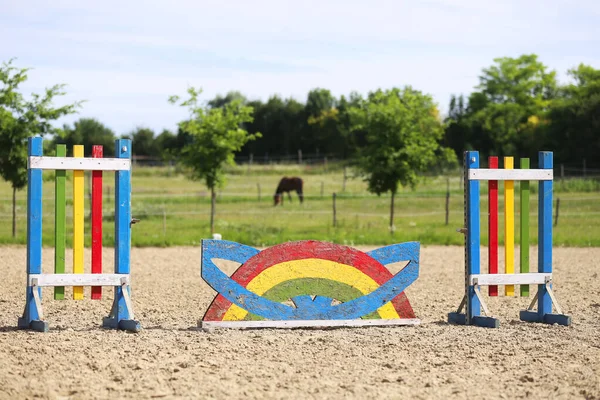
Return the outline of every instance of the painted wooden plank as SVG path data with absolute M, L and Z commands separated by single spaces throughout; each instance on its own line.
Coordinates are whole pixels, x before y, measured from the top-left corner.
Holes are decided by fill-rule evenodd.
M 474 317 L 480 316 L 481 311 L 481 304 L 475 292 L 475 288 L 469 283 L 467 276 L 480 273 L 480 202 L 479 204 L 480 184 L 478 180 L 465 180 L 465 223 L 467 230 L 465 237 L 466 242 L 465 268 L 466 321 L 467 325 L 471 325 Z M 472 171 L 479 168 L 479 153 L 476 151 L 467 151 L 465 154 L 465 172 L 467 175 Z
M 102 226 L 103 212 L 102 208 L 103 198 L 102 187 L 103 171 L 92 171 L 92 190 L 91 213 L 91 234 L 92 238 L 91 261 L 91 272 L 97 274 L 102 274 L 102 250 L 103 246 L 102 239 Z M 103 158 L 103 146 L 95 145 L 92 148 L 92 158 Z M 98 286 L 91 289 L 91 298 L 100 300 L 102 296 L 102 287 Z
M 127 170 L 119 170 L 115 174 L 115 273 L 120 274 L 129 274 L 130 270 L 131 223 L 131 171 Z M 123 290 L 127 290 L 130 296 L 129 288 L 116 287 L 113 306 L 113 317 L 117 323 L 122 320 L 128 320 L 132 319 L 127 308 L 126 301 L 123 294 Z M 118 139 L 115 144 L 115 157 L 120 159 L 127 160 L 131 160 L 131 141 L 128 139 Z
M 74 170 L 73 173 L 73 273 L 78 273 L 83 274 L 84 270 L 84 170 Z M 73 157 L 84 157 L 84 145 L 73 145 Z M 73 287 L 73 299 L 80 300 L 84 298 L 83 287 L 76 287 Z
M 538 194 L 539 198 L 538 207 L 538 253 L 538 273 L 552 273 L 552 242 L 553 236 L 552 213 L 553 191 L 553 181 L 542 181 L 538 183 L 539 189 Z M 538 285 L 538 309 L 539 319 L 543 322 L 545 314 L 552 314 L 552 301 L 549 293 L 544 285 Z M 540 168 L 553 170 L 553 152 L 539 152 L 539 156 L 538 164 Z
M 286 328 L 290 329 L 297 328 L 315 328 L 338 327 L 355 327 L 378 326 L 391 326 L 414 325 L 420 324 L 420 319 L 412 319 L 404 318 L 398 319 L 386 320 L 382 319 L 356 320 L 352 319 L 348 320 L 298 320 L 276 321 L 265 320 L 259 321 L 201 321 L 199 326 L 203 329 L 223 328 L 230 329 L 244 329 L 267 328 Z
M 529 237 L 529 211 L 530 189 L 530 185 L 529 181 L 521 181 L 520 184 L 520 273 L 528 273 L 530 269 L 529 266 L 529 259 L 530 253 L 529 248 L 530 244 Z M 527 158 L 520 158 L 520 169 L 528 169 L 530 166 L 530 160 Z M 520 285 L 520 296 L 529 297 L 529 285 Z
M 28 284 L 33 286 L 34 280 L 37 280 L 37 286 L 44 287 L 69 286 L 95 286 L 99 287 L 104 286 L 121 286 L 124 282 L 129 286 L 130 279 L 130 275 L 126 274 L 32 274 L 28 276 Z
M 504 185 L 505 237 L 505 274 L 514 274 L 514 181 L 510 180 L 505 180 Z M 513 157 L 504 157 L 504 170 L 512 170 L 514 167 L 514 161 Z M 514 296 L 514 285 L 507 285 L 505 288 L 505 296 Z
M 55 173 L 55 248 L 54 271 L 56 274 L 65 273 L 66 247 L 66 171 L 58 169 Z M 59 300 L 64 299 L 64 287 L 54 287 L 54 299 Z M 66 145 L 62 144 L 58 144 L 56 148 L 56 157 L 62 157 L 66 156 Z
M 349 247 L 326 242 L 310 241 L 290 242 L 275 246 L 258 253 L 256 249 L 238 243 L 221 240 L 203 240 L 201 272 L 203 279 L 219 293 L 202 320 L 234 320 L 259 319 L 248 315 L 274 320 L 350 319 L 365 317 L 377 311 L 382 319 L 404 318 L 408 315 L 414 315 L 411 308 L 396 308 L 393 301 L 418 277 L 419 246 L 418 242 L 403 243 L 385 247 L 374 253 L 379 259 L 389 262 L 409 261 L 408 265 L 394 276 L 373 257 Z M 243 264 L 230 278 L 212 262 L 215 258 L 237 261 Z M 290 298 L 295 303 L 296 308 L 280 302 Z M 342 301 L 342 304 L 332 305 L 332 299 Z M 349 297 L 350 292 L 358 295 Z
M 106 158 L 98 159 L 90 158 L 76 159 L 68 157 L 29 157 L 28 161 L 30 168 L 34 168 L 50 170 L 69 170 L 92 171 L 98 170 L 101 171 L 123 171 L 131 169 L 131 163 L 129 159 L 113 158 Z
M 38 169 L 28 169 L 27 211 L 28 209 L 27 222 L 27 274 L 39 274 L 42 270 L 42 200 L 43 186 L 42 171 Z M 26 291 L 26 303 L 23 317 L 19 319 L 18 327 L 22 328 L 29 328 L 34 321 L 40 320 L 39 312 L 34 297 L 33 288 L 28 284 Z M 28 156 L 43 156 L 43 139 L 40 137 L 30 137 L 28 140 Z M 38 294 L 41 298 L 41 289 L 38 287 Z
M 538 181 L 553 180 L 553 170 L 537 169 L 522 170 L 492 169 L 479 169 L 469 171 L 468 178 L 470 180 L 513 180 L 511 181 L 520 180 L 536 180 Z
M 545 284 L 547 279 L 552 279 L 552 273 L 523 273 L 521 274 L 477 274 L 469 276 L 469 280 L 470 284 L 474 285 L 476 280 L 479 286 L 500 285 L 534 284 Z
M 488 183 L 488 272 L 491 274 L 498 274 L 498 180 L 489 180 Z M 498 169 L 498 157 L 494 156 L 490 156 L 488 160 L 490 169 Z M 489 288 L 489 296 L 498 296 L 498 287 L 492 284 Z

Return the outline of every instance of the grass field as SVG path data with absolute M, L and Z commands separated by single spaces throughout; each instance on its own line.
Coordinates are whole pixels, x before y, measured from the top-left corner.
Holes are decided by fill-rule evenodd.
M 402 189 L 396 199 L 394 233 L 389 230 L 389 195 L 379 197 L 368 193 L 364 182 L 359 178 L 349 178 L 343 191 L 343 170 L 332 165 L 326 171 L 323 166 L 271 165 L 233 168 L 228 172 L 228 184 L 219 192 L 216 211 L 216 231 L 226 239 L 256 246 L 265 246 L 291 240 L 310 239 L 325 240 L 353 245 L 362 244 L 381 245 L 395 242 L 416 240 L 424 244 L 463 244 L 463 236 L 455 231 L 463 225 L 463 192 L 458 172 L 448 177 L 425 177 L 416 190 Z M 172 168 L 133 168 L 132 216 L 142 221 L 133 227 L 132 246 L 197 245 L 202 238 L 209 238 L 210 195 L 203 183 L 189 180 Z M 600 186 L 598 179 L 555 181 L 555 199 L 560 198 L 560 216 L 554 232 L 554 244 L 569 246 L 600 246 Z M 16 238 L 11 238 L 11 188 L 6 182 L 0 182 L 0 221 L 0 244 L 26 244 L 26 189 L 17 193 L 18 234 Z M 273 207 L 273 194 L 279 179 L 285 175 L 301 175 L 305 182 L 305 203 L 300 205 L 295 193 L 291 204 L 286 197 L 284 207 Z M 53 246 L 54 215 L 53 172 L 45 174 L 44 197 L 43 243 L 48 246 Z M 106 174 L 104 209 L 105 214 L 104 239 L 106 244 L 113 243 L 114 181 L 111 174 Z M 537 185 L 532 185 L 530 234 L 533 243 L 537 243 Z M 486 185 L 482 184 L 482 243 L 486 243 L 487 209 Z M 445 225 L 445 206 L 447 181 L 450 188 L 449 224 Z M 337 192 L 336 206 L 337 226 L 333 227 L 332 192 Z M 515 186 L 516 233 L 519 237 L 518 215 L 518 182 Z M 72 231 L 71 209 L 67 208 L 67 230 Z M 86 246 L 90 241 L 89 225 L 86 225 Z M 503 220 L 501 216 L 499 230 L 502 243 Z M 67 199 L 71 196 L 71 185 L 67 183 Z M 503 209 L 501 194 L 499 208 Z M 499 194 L 504 189 L 500 183 Z

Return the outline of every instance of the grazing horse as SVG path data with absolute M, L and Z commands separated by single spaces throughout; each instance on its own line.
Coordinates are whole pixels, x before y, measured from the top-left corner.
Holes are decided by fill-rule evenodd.
M 303 182 L 301 178 L 297 177 L 283 177 L 280 181 L 277 187 L 276 192 L 274 196 L 274 206 L 278 205 L 280 202 L 283 206 L 283 192 L 287 192 L 290 201 L 290 203 L 292 199 L 290 191 L 296 191 L 298 195 L 301 204 L 303 201 Z

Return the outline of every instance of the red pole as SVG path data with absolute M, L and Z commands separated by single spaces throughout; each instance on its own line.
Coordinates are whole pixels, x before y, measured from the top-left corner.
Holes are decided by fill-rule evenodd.
M 103 199 L 102 194 L 102 180 L 103 176 L 102 171 L 92 171 L 92 188 L 91 221 L 92 247 L 91 260 L 92 258 L 91 272 L 95 274 L 102 274 L 102 269 L 102 203 Z M 102 287 L 98 286 L 91 287 L 91 298 L 100 300 L 102 296 Z M 92 149 L 92 154 L 93 158 L 103 158 L 103 146 L 94 145 Z
M 489 251 L 488 256 L 488 266 L 490 274 L 498 274 L 498 181 L 489 180 L 488 183 L 488 203 L 489 211 L 488 215 L 489 219 L 488 228 Z M 489 159 L 489 169 L 498 169 L 498 157 L 492 156 Z M 498 285 L 489 285 L 489 296 L 498 296 Z

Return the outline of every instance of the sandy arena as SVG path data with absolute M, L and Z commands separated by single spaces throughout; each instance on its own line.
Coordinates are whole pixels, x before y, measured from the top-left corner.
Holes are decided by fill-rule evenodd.
M 51 329 L 47 334 L 19 331 L 15 327 L 24 305 L 26 251 L 24 247 L 5 247 L 0 249 L 0 269 L 3 275 L 0 293 L 0 398 L 94 399 L 99 398 L 286 398 L 418 398 L 565 398 L 600 399 L 600 282 L 598 268 L 600 249 L 554 248 L 555 291 L 564 313 L 572 315 L 574 325 L 567 327 L 523 323 L 518 320 L 519 310 L 528 306 L 529 298 L 488 298 L 491 312 L 502 320 L 500 330 L 453 326 L 446 324 L 446 314 L 457 307 L 462 297 L 464 248 L 427 246 L 421 248 L 420 278 L 405 291 L 422 325 L 386 328 L 307 330 L 200 331 L 197 326 L 215 293 L 200 279 L 200 248 L 132 249 L 133 300 L 136 317 L 145 328 L 138 335 L 99 328 L 112 303 L 112 289 L 105 288 L 103 301 L 89 301 L 89 287 L 84 301 L 53 301 L 50 288 L 44 289 L 44 310 Z M 44 249 L 44 273 L 52 270 L 53 248 Z M 105 271 L 113 270 L 111 250 L 104 253 Z

